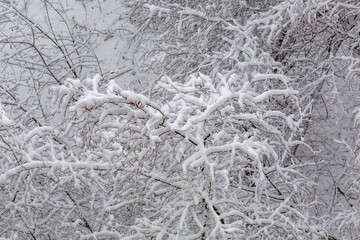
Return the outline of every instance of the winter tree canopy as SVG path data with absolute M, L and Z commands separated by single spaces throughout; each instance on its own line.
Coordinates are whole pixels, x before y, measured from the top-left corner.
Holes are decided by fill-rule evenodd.
M 360 73 L 360 3 L 356 0 L 283 0 L 265 1 L 249 0 L 209 1 L 165 0 L 130 1 L 102 0 L 97 1 L 18 0 L 0 2 L 0 69 L 0 239 L 248 239 L 304 239 L 335 240 L 360 238 L 360 172 L 358 130 L 360 119 L 358 78 Z

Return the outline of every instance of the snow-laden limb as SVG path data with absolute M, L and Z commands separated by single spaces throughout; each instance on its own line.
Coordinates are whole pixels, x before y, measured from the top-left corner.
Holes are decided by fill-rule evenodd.
M 304 211 L 306 206 L 311 206 L 311 201 L 303 196 L 307 183 L 306 177 L 300 172 L 291 156 L 291 149 L 301 142 L 296 140 L 301 133 L 302 112 L 297 110 L 297 92 L 289 88 L 286 80 L 275 89 L 267 88 L 266 84 L 278 80 L 271 74 L 264 74 L 249 81 L 240 81 L 241 75 L 232 75 L 227 78 L 221 75 L 216 79 L 212 79 L 202 74 L 190 76 L 185 83 L 176 83 L 166 76 L 158 83 L 159 98 L 153 100 L 145 96 L 120 88 L 114 81 L 110 82 L 106 91 L 100 92 L 86 89 L 68 109 L 75 113 L 73 124 L 92 125 L 92 130 L 77 136 L 86 139 L 99 138 L 84 143 L 84 149 L 99 154 L 99 160 L 104 161 L 105 153 L 120 150 L 119 155 L 112 155 L 126 165 L 133 166 L 136 181 L 144 187 L 142 200 L 146 205 L 138 219 L 131 225 L 129 232 L 121 236 L 131 239 L 158 237 L 197 239 L 202 237 L 212 239 L 240 236 L 251 239 L 262 237 L 275 237 L 279 239 L 291 236 L 295 239 L 300 236 L 317 238 L 322 235 L 321 230 L 310 227 L 315 222 Z M 283 106 L 287 106 L 291 114 L 275 108 L 269 110 L 269 100 L 276 101 Z M 107 205 L 107 209 L 115 210 L 124 205 L 117 199 L 113 204 Z M 262 92 L 258 92 L 258 83 L 262 84 Z M 278 228 L 282 228 L 281 232 L 273 231 Z M 107 137 L 107 132 L 115 133 Z M 116 143 L 116 148 L 111 150 Z
M 358 199 L 360 195 L 359 190 L 359 146 L 358 129 L 359 125 L 358 102 L 359 91 L 358 78 L 360 69 L 359 54 L 359 33 L 360 25 L 358 19 L 360 15 L 360 1 L 293 1 L 297 4 L 292 5 L 289 1 L 284 1 L 281 8 L 277 7 L 261 14 L 260 19 L 266 19 L 270 22 L 263 21 L 248 21 L 258 31 L 258 36 L 269 36 L 272 29 L 268 25 L 281 25 L 286 27 L 275 29 L 272 42 L 263 40 L 264 46 L 272 52 L 272 57 L 282 64 L 282 70 L 289 76 L 295 80 L 291 86 L 300 91 L 300 105 L 304 106 L 308 102 L 312 103 L 313 113 L 310 117 L 311 121 L 305 129 L 307 141 L 313 148 L 323 150 L 316 155 L 322 161 L 318 163 L 322 170 L 317 167 L 312 170 L 317 175 L 318 185 L 316 194 L 324 204 L 318 209 L 319 215 L 323 216 L 324 225 L 328 232 L 329 239 L 357 239 L 359 234 L 359 208 Z M 307 155 L 307 151 L 299 149 L 296 153 L 301 159 L 301 155 Z M 282 17 L 274 18 L 275 14 Z
M 170 78 L 165 78 L 158 84 L 165 90 L 175 94 L 171 101 L 167 102 L 161 110 L 167 118 L 163 124 L 173 132 L 181 132 L 185 137 L 183 141 L 193 140 L 188 145 L 188 152 L 177 160 L 181 167 L 183 178 L 188 187 L 179 192 L 179 200 L 166 198 L 169 207 L 162 210 L 161 219 L 143 218 L 140 222 L 142 227 L 136 229 L 135 239 L 152 236 L 166 236 L 172 239 L 179 237 L 194 239 L 201 237 L 212 239 L 235 237 L 253 239 L 271 237 L 280 239 L 291 236 L 295 239 L 301 236 L 317 238 L 322 234 L 307 227 L 313 221 L 301 213 L 303 209 L 297 210 L 292 198 L 305 186 L 306 180 L 286 158 L 290 158 L 290 148 L 294 146 L 292 140 L 300 132 L 301 118 L 298 111 L 287 117 L 282 112 L 269 110 L 267 99 L 285 99 L 289 108 L 297 103 L 297 95 L 284 84 L 278 90 L 265 88 L 264 92 L 258 94 L 254 89 L 256 82 L 244 82 L 235 88 L 221 75 L 215 81 L 201 74 L 197 77 L 191 76 L 185 84 L 173 83 Z M 226 215 L 228 211 L 239 211 L 240 216 Z M 284 232 L 278 234 L 273 232 L 272 228 L 280 227 Z M 274 148 L 280 144 L 284 146 L 283 152 Z M 263 78 L 268 80 L 274 77 L 270 74 Z M 229 79 L 240 79 L 240 76 L 233 76 Z M 282 134 L 287 131 L 291 131 L 288 136 Z M 241 189 L 252 189 L 252 193 Z M 162 226 L 167 222 L 166 229 Z M 298 218 L 305 222 L 300 223 Z M 202 224 L 193 224 L 198 221 Z
M 251 37 L 244 24 L 249 17 L 255 12 L 266 10 L 271 5 L 266 3 L 259 8 L 250 6 L 244 1 L 233 0 L 224 2 L 215 0 L 203 2 L 191 2 L 187 1 L 169 2 L 150 0 L 146 4 L 136 1 L 125 1 L 130 10 L 127 17 L 129 21 L 138 27 L 139 31 L 133 38 L 139 42 L 139 54 L 143 56 L 144 65 L 148 67 L 148 71 L 171 76 L 174 81 L 182 81 L 190 74 L 201 72 L 213 78 L 220 72 L 230 72 L 252 64 L 249 60 L 259 53 L 252 46 L 255 39 Z
M 287 78 L 271 74 L 250 75 L 245 81 L 242 74 L 219 75 L 214 79 L 200 73 L 191 76 L 183 83 L 175 82 L 169 77 L 162 78 L 155 88 L 157 93 L 155 98 L 123 89 L 114 81 L 110 81 L 105 88 L 98 88 L 99 75 L 85 81 L 68 79 L 63 85 L 53 89 L 53 101 L 56 110 L 63 119 L 57 127 L 43 126 L 29 130 L 13 140 L 18 143 L 18 162 L 8 161 L 0 174 L 1 186 L 7 192 L 3 197 L 7 204 L 3 205 L 2 219 L 14 223 L 19 233 L 56 238 L 67 238 L 71 236 L 82 239 L 109 237 L 124 239 L 146 239 L 153 238 L 220 239 L 235 238 L 246 239 L 273 238 L 279 239 L 318 238 L 325 235 L 308 212 L 316 204 L 308 193 L 308 180 L 291 154 L 293 148 L 301 143 L 301 129 L 306 112 L 298 108 L 298 93 L 290 88 Z M 15 227 L 3 224 L 4 231 L 10 236 Z M 16 215 L 17 209 L 29 209 Z M 274 101 L 285 108 L 279 108 L 273 105 Z

